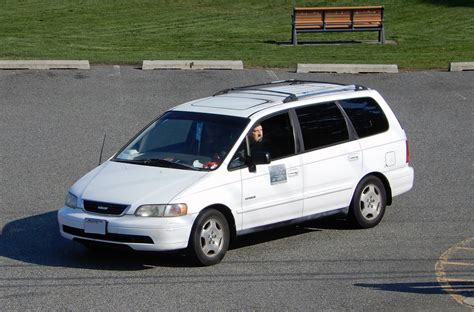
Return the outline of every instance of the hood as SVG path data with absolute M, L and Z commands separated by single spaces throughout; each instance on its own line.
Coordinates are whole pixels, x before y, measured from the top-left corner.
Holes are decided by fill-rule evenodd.
M 129 212 L 133 213 L 136 207 L 143 204 L 168 204 L 175 196 L 207 174 L 207 172 L 157 167 L 131 164 L 108 161 L 90 172 L 74 184 L 71 191 L 82 199 L 103 202 L 131 205 L 132 209 Z

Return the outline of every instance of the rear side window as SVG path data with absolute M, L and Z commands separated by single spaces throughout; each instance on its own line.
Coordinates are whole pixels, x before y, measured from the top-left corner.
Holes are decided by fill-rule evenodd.
M 343 100 L 339 102 L 351 121 L 359 137 L 362 138 L 381 133 L 388 130 L 388 122 L 382 110 L 376 101 L 371 98 L 359 98 L 353 99 Z
M 296 109 L 296 113 L 299 121 L 303 137 L 305 150 L 310 150 L 346 141 L 349 139 L 349 136 L 345 119 L 342 114 L 342 113 L 335 103 L 325 103 Z

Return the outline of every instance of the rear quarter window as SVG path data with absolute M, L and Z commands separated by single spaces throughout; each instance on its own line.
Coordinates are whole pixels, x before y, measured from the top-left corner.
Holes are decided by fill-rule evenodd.
M 349 140 L 349 135 L 345 119 L 342 113 L 335 103 L 323 103 L 295 109 L 299 122 L 303 137 L 305 150 L 311 150 L 343 142 Z
M 384 113 L 377 102 L 371 98 L 357 98 L 353 99 L 342 100 L 338 102 L 348 116 L 360 139 L 387 131 L 389 127 L 387 119 Z

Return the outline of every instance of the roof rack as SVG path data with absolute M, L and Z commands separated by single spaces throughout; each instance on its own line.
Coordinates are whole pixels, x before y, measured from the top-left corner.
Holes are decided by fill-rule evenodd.
M 342 91 L 354 91 L 367 90 L 367 88 L 359 85 L 346 85 L 337 83 L 316 81 L 304 80 L 296 80 L 293 79 L 289 80 L 274 81 L 267 83 L 244 86 L 231 88 L 222 90 L 212 95 L 215 96 L 226 94 L 233 92 L 246 91 L 259 91 L 273 93 L 278 95 L 285 96 L 283 103 L 286 103 L 298 100 L 302 98 L 307 97 L 329 93 L 337 92 Z M 305 84 L 308 83 L 312 83 L 331 84 L 335 86 L 333 87 L 322 90 L 308 91 L 298 95 L 294 93 L 274 90 L 263 88 L 278 85 L 290 85 Z

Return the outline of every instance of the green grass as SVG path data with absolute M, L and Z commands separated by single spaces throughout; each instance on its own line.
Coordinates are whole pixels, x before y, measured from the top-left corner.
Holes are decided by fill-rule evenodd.
M 140 64 L 142 60 L 165 59 L 242 59 L 246 67 L 294 68 L 297 63 L 378 63 L 397 64 L 403 69 L 420 69 L 447 68 L 450 61 L 474 61 L 474 0 L 378 0 L 348 1 L 244 0 L 235 1 L 219 0 L 0 0 L 0 59 L 88 59 L 94 64 Z M 288 46 L 275 44 L 275 42 L 289 42 L 291 31 L 291 15 L 294 2 L 297 6 L 350 5 L 385 5 L 386 39 L 397 41 L 396 45 L 363 44 L 315 45 Z M 367 33 L 309 34 L 298 37 L 302 40 L 328 40 L 377 39 L 377 31 Z

